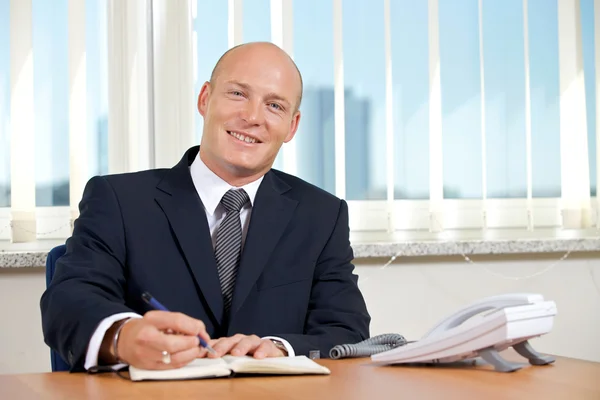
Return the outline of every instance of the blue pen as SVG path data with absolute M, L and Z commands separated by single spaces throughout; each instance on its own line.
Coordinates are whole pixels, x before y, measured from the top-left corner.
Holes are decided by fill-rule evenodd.
M 165 307 L 152 296 L 147 292 L 142 293 L 142 299 L 152 307 L 157 310 L 166 311 L 170 311 Z M 208 352 L 212 354 L 216 354 L 216 352 L 205 340 L 198 336 L 200 341 L 200 345 L 206 348 Z

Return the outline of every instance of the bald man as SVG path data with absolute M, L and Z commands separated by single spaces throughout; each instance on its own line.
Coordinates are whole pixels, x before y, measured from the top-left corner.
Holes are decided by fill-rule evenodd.
M 303 78 L 287 53 L 271 43 L 251 43 L 233 48 L 223 55 L 198 95 L 198 110 L 205 120 L 201 144 L 188 150 L 174 168 L 92 178 L 86 186 L 72 237 L 66 241 L 66 254 L 58 260 L 53 281 L 41 299 L 44 340 L 68 362 L 72 371 L 107 370 L 128 365 L 149 369 L 167 369 L 180 367 L 199 357 L 211 357 L 251 355 L 256 358 L 307 355 L 315 349 L 325 358 L 334 345 L 360 342 L 368 337 L 370 319 L 353 270 L 346 202 L 295 177 L 271 168 L 282 144 L 292 140 L 299 125 Z M 147 291 L 171 311 L 157 311 L 142 300 Z M 198 343 L 201 337 L 215 350 L 211 353 Z

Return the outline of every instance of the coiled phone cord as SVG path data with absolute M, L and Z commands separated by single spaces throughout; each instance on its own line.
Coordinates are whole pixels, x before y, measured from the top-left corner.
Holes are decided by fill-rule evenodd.
M 354 357 L 364 357 L 379 353 L 398 347 L 405 345 L 407 342 L 403 335 L 393 333 L 391 334 L 382 334 L 365 340 L 355 344 L 351 344 L 337 345 L 330 350 L 329 358 L 336 359 Z

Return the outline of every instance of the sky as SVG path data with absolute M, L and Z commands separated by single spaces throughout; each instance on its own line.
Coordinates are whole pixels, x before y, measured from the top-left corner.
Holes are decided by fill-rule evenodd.
M 344 0 L 342 12 L 346 124 L 347 199 L 385 198 L 386 167 L 385 156 L 385 64 L 383 0 Z M 485 94 L 487 197 L 524 197 L 526 193 L 524 31 L 522 0 L 483 1 L 483 46 Z M 442 98 L 443 170 L 446 197 L 478 198 L 482 196 L 482 175 L 480 53 L 477 0 L 439 0 L 439 22 Z M 392 0 L 390 13 L 393 87 L 395 178 L 397 198 L 426 199 L 429 195 L 429 99 L 427 1 Z M 300 176 L 332 192 L 335 168 L 333 143 L 334 125 L 332 121 L 334 72 L 333 55 L 333 1 L 313 0 L 294 0 L 293 5 L 293 56 L 303 74 L 307 95 L 303 107 L 304 113 L 296 139 Z M 68 180 L 68 141 L 67 0 L 32 0 L 36 145 L 36 180 L 39 186 Z M 560 196 L 560 159 L 557 0 L 529 0 L 529 49 L 531 97 L 533 197 Z M 93 173 L 105 173 L 106 155 L 107 82 L 106 69 L 106 11 L 103 0 L 86 0 L 86 22 L 88 73 L 88 97 L 90 169 Z M 197 0 L 197 16 L 193 24 L 197 56 L 195 89 L 197 93 L 218 58 L 227 48 L 227 0 Z M 10 90 L 9 71 L 9 0 L 0 0 L 0 186 L 10 181 L 9 144 Z M 595 130 L 593 0 L 581 0 L 590 156 L 590 180 L 595 187 Z M 270 40 L 270 0 L 243 0 L 243 41 Z M 202 118 L 196 116 L 197 138 L 201 138 Z M 283 167 L 281 155 L 276 162 L 276 167 Z M 38 203 L 53 202 L 38 197 Z

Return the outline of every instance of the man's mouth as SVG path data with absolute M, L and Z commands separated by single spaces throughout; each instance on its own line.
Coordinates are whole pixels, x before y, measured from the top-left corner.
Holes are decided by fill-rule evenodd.
M 227 131 L 228 134 L 233 137 L 241 141 L 248 143 L 261 143 L 257 139 L 247 136 L 237 132 L 231 131 Z

